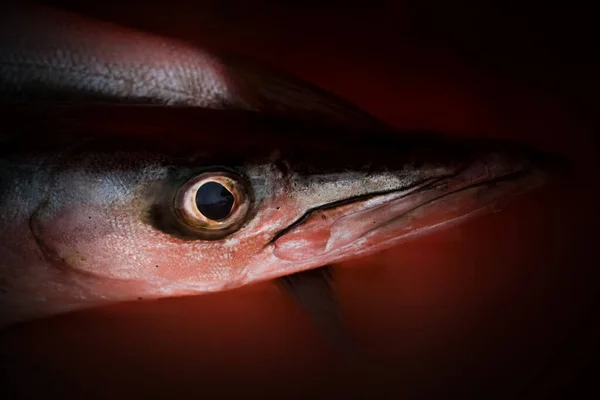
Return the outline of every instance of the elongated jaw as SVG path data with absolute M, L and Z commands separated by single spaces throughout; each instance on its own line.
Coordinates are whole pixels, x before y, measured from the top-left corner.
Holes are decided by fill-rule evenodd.
M 303 265 L 324 265 L 378 252 L 398 244 L 410 238 L 436 230 L 449 227 L 469 218 L 498 210 L 521 195 L 541 186 L 557 173 L 566 171 L 566 163 L 561 158 L 536 152 L 515 150 L 504 152 L 492 152 L 475 157 L 453 170 L 423 180 L 410 187 L 369 194 L 312 208 L 293 224 L 281 232 L 271 241 L 272 263 L 265 263 L 266 267 L 275 267 L 271 272 L 275 275 L 281 274 L 281 262 L 293 263 L 295 269 Z M 246 276 L 249 281 L 254 276 L 269 276 L 269 271 L 260 268 Z

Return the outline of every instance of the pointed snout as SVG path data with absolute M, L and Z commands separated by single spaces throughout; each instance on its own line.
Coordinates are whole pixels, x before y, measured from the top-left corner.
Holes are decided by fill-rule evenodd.
M 274 241 L 274 254 L 281 260 L 300 262 L 312 261 L 329 262 L 382 250 L 418 232 L 424 232 L 438 227 L 447 226 L 468 216 L 477 215 L 496 208 L 506 200 L 539 187 L 557 174 L 563 174 L 569 170 L 569 163 L 563 157 L 514 145 L 478 145 L 469 142 L 443 157 L 432 156 L 443 149 L 438 147 L 422 148 L 400 163 L 401 167 L 388 165 L 377 171 L 356 171 L 344 178 L 338 174 L 327 175 L 327 183 L 310 175 L 303 177 L 311 186 L 309 193 L 330 196 L 335 201 L 315 203 L 290 226 L 278 234 Z M 305 199 L 309 201 L 322 197 L 317 196 Z

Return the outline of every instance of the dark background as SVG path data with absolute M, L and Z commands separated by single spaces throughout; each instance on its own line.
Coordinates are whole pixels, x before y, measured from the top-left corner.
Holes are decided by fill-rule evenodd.
M 346 362 L 334 359 L 306 316 L 270 282 L 215 295 L 118 305 L 22 325 L 0 333 L 3 389 L 14 396 L 39 398 L 54 395 L 82 398 L 240 396 L 331 397 L 337 395 L 416 398 L 580 398 L 584 388 L 592 390 L 599 351 L 598 259 L 595 236 L 598 219 L 597 52 L 591 7 L 552 8 L 538 4 L 427 2 L 366 3 L 361 7 L 339 3 L 208 1 L 123 2 L 112 0 L 75 4 L 45 1 L 123 24 L 245 54 L 288 71 L 339 94 L 396 126 L 435 129 L 456 135 L 510 138 L 569 156 L 576 165 L 573 176 L 554 183 L 498 213 L 414 241 L 373 257 L 339 265 L 336 277 L 346 320 L 364 354 Z

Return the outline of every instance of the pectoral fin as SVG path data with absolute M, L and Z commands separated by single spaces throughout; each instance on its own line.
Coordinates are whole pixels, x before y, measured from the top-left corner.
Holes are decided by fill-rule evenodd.
M 336 348 L 346 348 L 349 343 L 349 338 L 346 330 L 343 325 L 340 310 L 339 303 L 333 283 L 332 266 L 328 265 L 319 268 L 303 271 L 282 277 L 278 280 L 281 285 L 295 300 L 305 311 L 312 319 L 318 328 Z

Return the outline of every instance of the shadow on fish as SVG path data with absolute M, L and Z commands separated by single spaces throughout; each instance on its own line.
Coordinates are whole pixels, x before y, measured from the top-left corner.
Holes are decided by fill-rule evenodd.
M 0 309 L 2 326 L 80 309 L 118 302 L 215 292 L 278 278 L 334 342 L 344 335 L 328 265 L 378 252 L 411 238 L 496 209 L 505 201 L 539 186 L 567 166 L 562 159 L 515 144 L 448 138 L 435 133 L 396 131 L 355 107 L 316 87 L 246 61 L 203 52 L 189 45 L 47 9 L 4 12 L 10 27 L 0 29 L 0 188 Z M 144 53 L 147 68 L 137 85 L 117 85 L 129 79 L 137 82 L 135 65 Z M 103 74 L 96 73 L 105 63 L 112 67 Z M 183 67 L 192 73 L 176 75 Z M 178 54 L 187 64 L 178 64 Z

